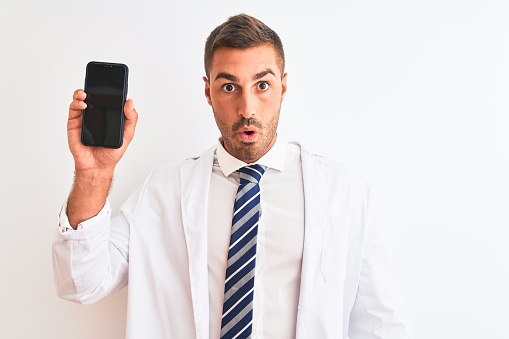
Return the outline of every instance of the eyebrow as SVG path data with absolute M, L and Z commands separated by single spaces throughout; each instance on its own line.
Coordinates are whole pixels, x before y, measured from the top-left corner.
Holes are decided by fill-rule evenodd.
M 256 80 L 260 79 L 269 74 L 271 74 L 275 76 L 275 74 L 271 69 L 267 69 L 259 73 L 254 76 L 254 80 Z
M 221 72 L 214 78 L 214 82 L 215 81 L 219 79 L 225 79 L 234 82 L 239 82 L 239 79 L 235 76 L 231 74 L 223 72 Z M 275 74 L 271 69 L 267 69 L 263 71 L 256 74 L 253 78 L 253 80 L 257 80 L 262 78 L 269 74 L 271 74 L 275 76 Z
M 222 78 L 225 79 L 235 82 L 238 82 L 238 78 L 235 76 L 231 74 L 222 72 L 217 75 L 214 80 L 215 81 Z

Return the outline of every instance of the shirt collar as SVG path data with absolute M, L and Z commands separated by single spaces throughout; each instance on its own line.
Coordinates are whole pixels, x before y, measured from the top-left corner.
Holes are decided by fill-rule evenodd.
M 279 171 L 283 171 L 286 153 L 284 142 L 277 136 L 274 144 L 265 155 L 260 158 L 255 164 L 260 164 Z M 248 164 L 236 158 L 227 152 L 220 141 L 216 151 L 218 163 L 221 170 L 226 177 L 240 168 L 248 165 Z

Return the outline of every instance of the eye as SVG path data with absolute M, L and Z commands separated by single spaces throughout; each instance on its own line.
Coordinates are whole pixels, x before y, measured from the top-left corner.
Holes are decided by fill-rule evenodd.
M 223 91 L 228 92 L 226 93 L 230 93 L 234 91 L 235 89 L 235 85 L 231 84 L 226 84 L 222 86 Z
M 266 82 L 262 81 L 257 84 L 258 89 L 262 91 L 265 91 L 269 89 L 270 85 Z

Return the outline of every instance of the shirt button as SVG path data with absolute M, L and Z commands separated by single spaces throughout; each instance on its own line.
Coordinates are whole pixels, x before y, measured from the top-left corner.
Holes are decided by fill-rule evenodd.
M 253 326 L 253 330 L 252 331 L 253 335 L 256 335 L 257 336 L 259 332 L 259 330 L 257 326 Z

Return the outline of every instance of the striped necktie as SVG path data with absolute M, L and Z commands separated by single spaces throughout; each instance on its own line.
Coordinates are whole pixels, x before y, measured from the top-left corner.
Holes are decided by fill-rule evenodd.
M 226 272 L 223 310 L 221 326 L 221 339 L 246 338 L 250 337 L 252 330 L 254 285 L 256 256 L 256 245 L 260 212 L 260 189 L 258 183 L 265 171 L 266 167 L 255 164 L 240 168 L 240 182 L 235 201 L 231 235 Z

